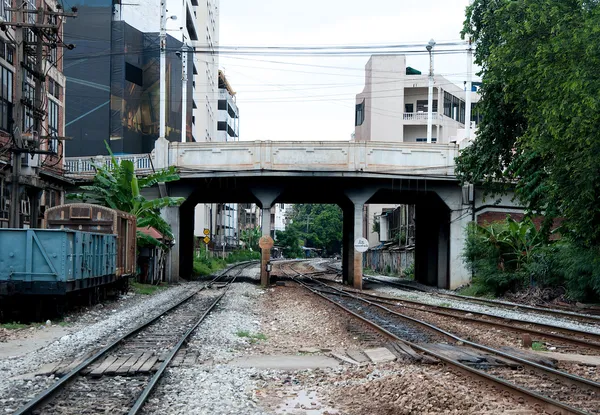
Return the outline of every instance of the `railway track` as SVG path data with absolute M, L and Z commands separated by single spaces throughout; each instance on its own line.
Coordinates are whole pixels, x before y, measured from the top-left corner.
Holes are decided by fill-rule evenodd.
M 295 270 L 289 265 L 289 271 L 281 270 L 307 289 L 338 306 L 379 331 L 413 349 L 438 359 L 463 372 L 484 380 L 503 390 L 532 402 L 537 407 L 553 414 L 600 414 L 600 384 L 594 381 L 552 369 L 511 353 L 498 350 L 460 338 L 433 325 L 411 317 L 365 298 L 358 294 L 344 291 L 318 281 Z M 457 350 L 461 353 L 481 357 L 480 362 L 476 359 L 466 365 L 453 356 Z
M 254 262 L 234 265 L 206 284 L 166 310 L 153 317 L 83 360 L 74 362 L 69 371 L 52 386 L 39 394 L 33 399 L 14 413 L 18 415 L 25 414 L 95 414 L 99 413 L 124 414 L 137 414 L 144 404 L 166 369 L 173 360 L 188 338 L 225 295 L 230 285 L 242 271 L 246 267 Z M 213 295 L 198 295 L 201 291 L 206 291 L 210 288 L 215 288 Z
M 493 307 L 511 310 L 516 310 L 526 313 L 535 313 L 557 317 L 570 319 L 576 322 L 599 325 L 600 323 L 600 315 L 590 314 L 562 309 L 553 309 L 543 306 L 534 306 L 503 301 L 448 293 L 432 292 L 414 285 L 400 282 L 395 282 L 384 280 L 369 276 L 364 278 L 364 281 L 388 285 L 410 290 L 428 293 L 436 297 L 445 298 L 480 304 Z

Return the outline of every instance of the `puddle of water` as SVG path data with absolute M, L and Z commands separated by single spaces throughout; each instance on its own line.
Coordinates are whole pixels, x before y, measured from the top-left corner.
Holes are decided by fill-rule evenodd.
M 332 408 L 319 402 L 315 391 L 307 392 L 303 390 L 293 394 L 275 409 L 276 414 L 299 415 L 322 415 L 326 413 L 331 415 L 338 414 L 340 412 Z

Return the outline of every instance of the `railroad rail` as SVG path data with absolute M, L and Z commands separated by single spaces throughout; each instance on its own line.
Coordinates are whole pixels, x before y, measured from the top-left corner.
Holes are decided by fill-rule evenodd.
M 575 321 L 596 324 L 600 324 L 600 316 L 592 314 L 562 310 L 552 309 L 545 307 L 534 306 L 509 302 L 505 301 L 482 298 L 450 293 L 433 292 L 426 289 L 421 288 L 414 285 L 400 282 L 395 282 L 384 280 L 369 276 L 363 279 L 368 282 L 374 282 L 398 287 L 410 290 L 428 293 L 440 297 L 477 303 L 493 307 L 522 311 L 523 312 L 534 312 L 547 315 L 556 316 L 563 318 L 569 318 Z
M 290 271 L 281 270 L 308 290 L 331 302 L 386 335 L 422 353 L 440 360 L 464 373 L 473 375 L 515 395 L 523 398 L 551 413 L 562 414 L 600 414 L 600 384 L 591 380 L 549 368 L 518 356 L 463 339 L 426 322 L 413 318 L 361 297 L 355 293 L 346 292 L 314 279 L 294 269 L 291 265 L 287 265 Z M 436 349 L 428 340 L 437 340 L 442 336 L 453 345 L 480 353 L 495 357 L 497 364 L 483 368 L 466 365 Z M 429 333 L 428 335 L 419 334 L 414 327 Z
M 14 413 L 18 415 L 42 413 L 46 414 L 119 413 L 137 414 L 148 398 L 172 360 L 193 332 L 226 294 L 230 285 L 245 267 L 255 262 L 247 262 L 234 265 L 173 305 L 110 343 L 81 362 L 50 387 L 39 394 Z M 203 298 L 197 295 L 210 287 L 223 288 L 223 292 L 214 297 Z M 231 275 L 234 269 L 238 270 L 236 275 Z M 160 351 L 160 356 L 155 352 Z
M 600 349 L 600 334 L 588 331 L 558 326 L 557 325 L 507 317 L 503 317 L 480 311 L 466 310 L 438 305 L 434 305 L 420 301 L 391 296 L 372 294 L 350 288 L 344 287 L 341 290 L 371 298 L 373 301 L 393 305 L 401 304 L 404 308 L 458 319 L 479 324 L 484 324 L 517 332 L 536 335 L 542 338 L 555 340 L 560 342 L 578 346 L 577 353 L 596 354 Z M 315 278 L 333 273 L 326 271 L 312 271 L 305 274 Z

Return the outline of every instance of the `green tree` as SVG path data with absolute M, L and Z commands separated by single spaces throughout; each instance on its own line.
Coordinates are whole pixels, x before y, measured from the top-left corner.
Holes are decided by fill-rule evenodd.
M 114 157 L 107 144 L 111 159 L 110 167 L 96 164 L 96 174 L 91 185 L 86 185 L 78 187 L 82 192 L 68 195 L 68 199 L 84 201 L 90 200 L 98 204 L 133 214 L 137 217 L 137 227 L 151 226 L 167 237 L 173 237 L 170 225 L 160 216 L 160 208 L 178 206 L 186 199 L 175 197 L 165 197 L 152 200 L 145 199 L 140 193 L 140 189 L 152 186 L 160 182 L 169 182 L 179 180 L 179 176 L 173 166 L 139 179 L 135 174 L 133 162 L 126 160 L 119 161 Z M 159 246 L 163 248 L 167 247 L 155 238 L 137 232 L 139 246 L 150 245 Z
M 598 0 L 475 0 L 467 9 L 463 35 L 469 35 L 476 44 L 475 59 L 482 69 L 481 101 L 478 105 L 483 118 L 473 145 L 465 149 L 457 159 L 457 173 L 462 181 L 483 185 L 488 193 L 498 193 L 514 185 L 518 198 L 534 213 L 543 213 L 546 218 L 544 229 L 547 237 L 552 219 L 558 216 L 565 217 L 564 228 L 575 241 L 586 246 L 600 245 L 600 205 L 597 201 L 600 195 L 600 141 L 597 136 L 600 128 L 600 9 Z
M 241 241 L 244 242 L 247 248 L 258 251 L 259 247 L 258 243 L 262 233 L 260 227 L 253 227 L 255 228 L 250 228 L 242 230 L 240 236 Z
M 283 254 L 285 258 L 300 258 L 304 255 L 301 247 L 302 239 L 300 233 L 297 229 L 291 228 L 284 231 L 276 231 L 277 245 L 283 247 Z
M 304 242 L 307 247 L 322 249 L 324 255 L 330 255 L 341 252 L 342 243 L 343 221 L 342 211 L 337 205 L 319 204 L 296 204 L 288 218 L 290 222 L 285 232 L 293 232 Z

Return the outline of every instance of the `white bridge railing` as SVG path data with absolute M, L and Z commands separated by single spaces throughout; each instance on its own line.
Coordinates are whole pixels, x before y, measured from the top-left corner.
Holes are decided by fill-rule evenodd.
M 96 156 L 92 157 L 66 157 L 64 164 L 64 168 L 67 175 L 72 176 L 87 176 L 94 175 L 96 171 L 96 166 L 102 166 L 110 168 L 112 163 L 110 156 Z M 148 154 L 135 154 L 131 155 L 114 156 L 119 162 L 125 160 L 133 162 L 135 171 L 141 174 L 152 172 L 154 170 L 151 156 Z

